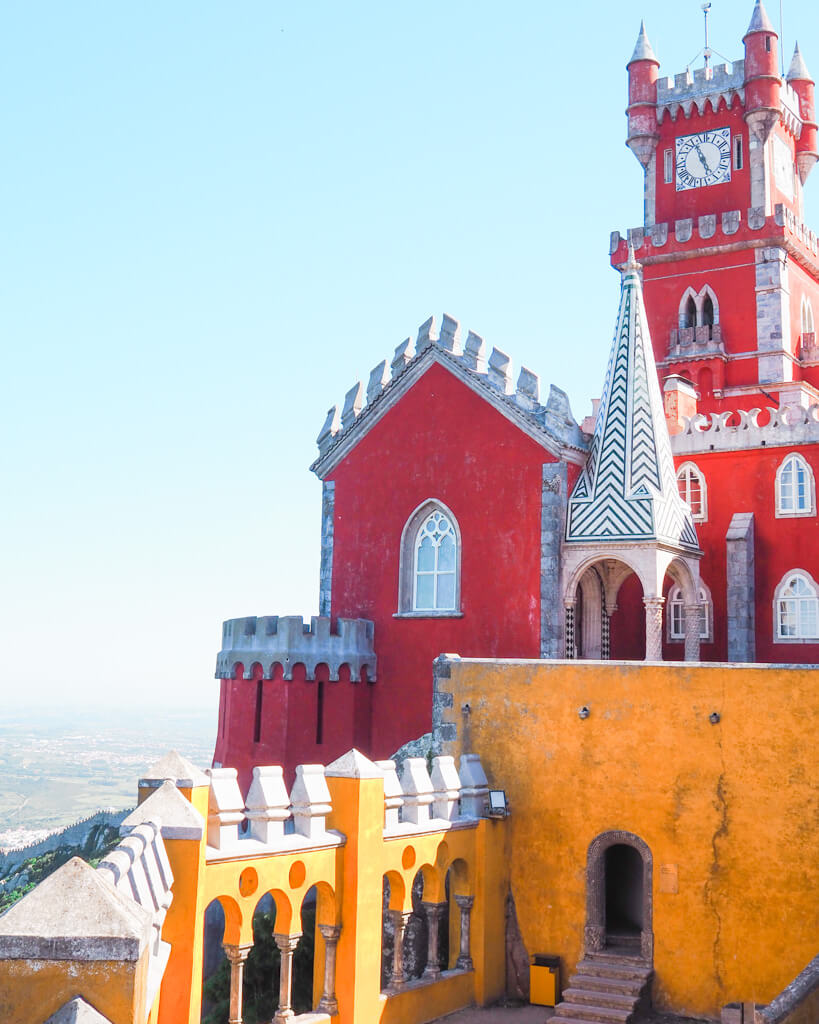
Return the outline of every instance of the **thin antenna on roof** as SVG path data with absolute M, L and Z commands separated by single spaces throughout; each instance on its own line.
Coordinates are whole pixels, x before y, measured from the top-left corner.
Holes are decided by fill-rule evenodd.
M 709 13 L 712 6 L 710 2 L 702 3 L 701 8 L 704 14 L 705 47 L 703 52 L 704 58 L 704 67 L 709 70 L 712 53 L 709 44 L 708 21 Z
M 781 73 L 784 78 L 785 73 L 784 60 L 785 53 L 783 21 L 783 0 L 779 0 L 780 26 L 780 38 L 779 42 L 780 48 L 780 55 Z

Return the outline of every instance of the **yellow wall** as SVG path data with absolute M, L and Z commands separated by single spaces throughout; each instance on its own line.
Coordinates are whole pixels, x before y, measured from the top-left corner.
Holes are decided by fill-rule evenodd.
M 40 1024 L 78 994 L 114 1024 L 126 1024 L 145 1019 L 147 1012 L 142 1000 L 147 960 L 147 950 L 138 963 L 114 961 L 75 962 L 34 960 L 0 960 L 0 1019 L 6 1024 Z
M 443 717 L 457 728 L 457 739 L 444 745 L 444 753 L 460 754 L 466 720 L 469 750 L 479 753 L 492 785 L 505 788 L 510 802 L 511 878 L 521 929 L 529 953 L 560 954 L 564 980 L 581 955 L 585 917 L 586 854 L 590 842 L 601 832 L 623 829 L 638 834 L 652 850 L 654 868 L 655 1002 L 661 1007 L 718 1016 L 721 1004 L 741 998 L 767 1004 L 817 952 L 819 867 L 815 838 L 819 807 L 816 780 L 819 775 L 819 672 L 809 668 L 660 665 L 578 662 L 492 662 L 452 660 L 451 677 L 438 679 L 438 690 L 453 693 L 453 706 Z M 591 716 L 582 721 L 576 712 L 588 704 Z M 708 722 L 713 710 L 722 716 L 718 725 Z M 678 892 L 670 891 L 675 868 Z

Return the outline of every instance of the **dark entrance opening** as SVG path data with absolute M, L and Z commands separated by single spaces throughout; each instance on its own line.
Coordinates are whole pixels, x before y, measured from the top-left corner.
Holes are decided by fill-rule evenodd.
M 625 844 L 614 844 L 605 851 L 605 929 L 607 946 L 632 946 L 639 947 L 641 934 L 644 924 L 643 889 L 643 860 L 638 850 Z

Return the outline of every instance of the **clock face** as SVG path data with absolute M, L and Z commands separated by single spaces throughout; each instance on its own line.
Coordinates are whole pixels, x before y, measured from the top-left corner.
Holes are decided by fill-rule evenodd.
M 728 182 L 731 178 L 731 135 L 729 127 L 684 136 L 676 139 L 676 191 L 680 191 Z

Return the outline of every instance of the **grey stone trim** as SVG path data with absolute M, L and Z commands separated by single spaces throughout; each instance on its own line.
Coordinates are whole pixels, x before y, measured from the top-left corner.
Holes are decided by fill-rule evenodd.
M 392 378 L 388 380 L 383 373 L 375 373 L 367 390 L 367 403 L 363 407 L 359 405 L 363 392 L 357 385 L 348 393 L 348 416 L 339 418 L 336 409 L 331 410 L 318 438 L 319 456 L 309 468 L 324 480 L 358 442 L 426 371 L 436 361 L 556 457 L 582 465 L 587 449 L 587 441 L 572 415 L 565 393 L 552 387 L 545 407 L 533 398 L 539 391 L 539 380 L 529 370 L 514 388 L 510 359 L 497 349 L 493 349 L 487 366 L 483 340 L 469 332 L 463 353 L 453 341 L 459 330 L 455 320 L 447 317 L 443 337 L 436 337 L 431 320 L 424 324 L 415 348 L 409 340 L 401 346 L 392 364 Z
M 558 658 L 562 656 L 562 608 L 560 583 L 561 545 L 564 532 L 568 486 L 566 463 L 545 463 L 542 468 L 540 607 L 540 654 L 542 658 Z
M 790 296 L 787 253 L 784 248 L 769 247 L 755 250 L 756 269 L 757 345 L 759 353 L 759 379 L 761 384 L 781 382 L 787 378 L 787 361 L 784 349 L 790 338 Z
M 165 780 L 160 787 L 154 790 L 121 824 L 119 829 L 122 836 L 130 835 L 138 826 L 150 821 L 158 823 L 163 840 L 171 839 L 200 840 L 204 834 L 205 822 L 202 816 L 179 791 L 172 780 Z
M 348 664 L 352 680 L 358 680 L 363 669 L 367 668 L 369 681 L 375 681 L 377 662 L 374 646 L 374 623 L 368 620 L 338 618 L 336 632 L 331 632 L 329 617 L 312 617 L 310 625 L 306 627 L 301 616 L 268 616 L 254 617 L 225 620 L 223 627 L 223 647 L 217 656 L 216 679 L 233 678 L 234 667 L 240 662 L 244 667 L 244 679 L 253 678 L 252 666 L 257 663 L 263 668 L 263 678 L 270 678 L 275 664 L 282 664 L 285 680 L 291 680 L 294 665 L 301 663 L 305 665 L 308 678 L 314 678 L 316 667 L 323 663 L 328 665 L 331 680 L 337 680 L 341 665 Z
M 111 1024 L 111 1020 L 101 1014 L 82 998 L 78 996 L 66 1003 L 47 1020 L 44 1024 Z
M 585 953 L 601 952 L 605 947 L 606 935 L 606 892 L 605 851 L 615 845 L 626 845 L 635 849 L 640 855 L 643 862 L 642 903 L 643 917 L 640 946 L 641 956 L 649 962 L 653 961 L 654 942 L 653 925 L 653 860 L 650 848 L 638 835 L 627 831 L 615 830 L 600 834 L 590 844 L 587 855 Z
M 812 996 L 816 999 L 819 989 L 819 955 L 817 955 L 789 985 L 769 1004 L 757 1012 L 757 1017 L 765 1024 L 781 1024 L 799 1007 L 806 1002 Z
M 322 484 L 321 543 L 319 594 L 319 616 L 327 616 L 331 614 L 332 572 L 333 564 L 334 524 L 335 481 L 324 480 Z
M 454 716 L 453 711 L 454 700 L 449 683 L 451 676 L 451 661 L 460 659 L 458 654 L 440 654 L 433 663 L 432 737 L 432 753 L 439 756 L 447 749 L 446 745 L 455 742 L 457 738 L 457 725 L 453 720 Z
M 716 66 L 707 73 L 705 68 L 694 69 L 693 74 L 688 70 L 672 77 L 660 77 L 657 81 L 657 119 L 660 124 L 667 110 L 675 120 L 681 108 L 687 119 L 695 107 L 700 114 L 704 112 L 706 103 L 710 101 L 715 111 L 723 98 L 729 108 L 737 94 L 744 104 L 744 86 L 745 80 L 744 59 Z
M 726 535 L 727 579 L 727 627 L 728 635 L 727 656 L 729 662 L 748 663 L 755 661 L 755 622 L 754 539 L 754 513 L 734 513 Z
M 776 409 L 766 409 L 770 421 L 764 427 L 757 423 L 763 410 L 757 409 L 718 413 L 707 416 L 699 414 L 687 420 L 683 432 L 671 438 L 672 451 L 675 457 L 717 451 L 735 451 L 766 447 L 793 447 L 803 444 L 819 444 L 819 404 L 806 408 L 794 405 Z

